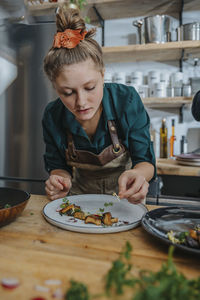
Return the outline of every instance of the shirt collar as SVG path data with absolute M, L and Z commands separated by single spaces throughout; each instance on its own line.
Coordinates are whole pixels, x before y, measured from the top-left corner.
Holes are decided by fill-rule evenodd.
M 104 93 L 102 101 L 104 117 L 105 121 L 111 120 L 115 120 L 116 116 L 116 113 L 115 115 L 114 110 L 112 102 L 113 102 L 112 100 L 112 96 L 109 92 L 109 88 L 108 90 L 107 85 L 106 83 L 104 86 Z

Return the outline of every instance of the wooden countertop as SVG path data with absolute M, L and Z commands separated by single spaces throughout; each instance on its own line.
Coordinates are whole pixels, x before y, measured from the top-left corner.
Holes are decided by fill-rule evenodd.
M 157 168 L 157 174 L 160 175 L 171 175 L 190 176 L 200 176 L 200 167 L 196 166 L 186 166 L 178 164 L 176 160 L 174 159 L 163 159 L 159 158 L 156 162 Z
M 20 281 L 20 286 L 13 290 L 7 290 L 0 286 L 0 298 L 4 300 L 28 300 L 34 297 L 43 297 L 46 299 L 52 299 L 52 292 L 56 287 L 51 285 L 51 292 L 38 292 L 35 288 L 36 285 L 44 286 L 44 281 L 50 279 L 58 279 L 62 281 L 61 289 L 65 292 L 69 285 L 70 278 L 87 284 L 91 293 L 102 292 L 104 286 L 103 277 L 111 267 L 111 262 L 119 257 L 120 253 L 127 240 L 133 245 L 131 261 L 135 267 L 135 270 L 142 269 L 156 270 L 160 269 L 162 263 L 166 261 L 167 257 L 168 247 L 151 236 L 140 226 L 136 228 L 122 233 L 106 234 L 89 234 L 72 232 L 58 228 L 46 222 L 42 215 L 42 208 L 48 201 L 45 196 L 32 195 L 23 213 L 12 223 L 4 227 L 0 228 L 0 280 L 4 277 L 17 277 Z M 182 271 L 188 278 L 196 277 L 200 275 L 200 261 L 192 255 L 178 251 L 174 255 L 174 260 L 178 269 Z M 149 210 L 156 206 L 148 206 Z

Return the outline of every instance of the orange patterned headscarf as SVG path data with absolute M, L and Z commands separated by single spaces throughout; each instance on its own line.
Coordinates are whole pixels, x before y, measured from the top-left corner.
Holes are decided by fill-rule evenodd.
M 79 29 L 77 30 L 67 29 L 63 32 L 57 32 L 57 34 L 55 34 L 54 39 L 53 48 L 66 48 L 70 49 L 74 48 L 78 45 L 81 40 L 83 40 L 87 32 L 88 31 L 85 31 L 81 33 L 81 30 Z

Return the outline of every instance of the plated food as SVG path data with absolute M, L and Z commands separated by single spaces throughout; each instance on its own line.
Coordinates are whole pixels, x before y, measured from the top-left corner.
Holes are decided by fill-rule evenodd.
M 183 250 L 187 252 L 196 254 L 200 255 L 200 218 L 200 210 L 196 208 L 178 207 L 163 207 L 148 212 L 143 216 L 142 221 L 142 225 L 147 232 L 151 234 L 155 237 L 168 244 L 173 244 L 177 248 Z
M 70 205 L 66 205 L 66 200 L 58 199 L 50 202 L 45 205 L 43 209 L 43 216 L 48 222 L 63 229 L 77 232 L 90 233 L 109 233 L 120 232 L 132 229 L 140 224 L 142 217 L 147 211 L 146 207 L 142 204 L 133 205 L 125 199 L 117 200 L 115 196 L 103 194 L 85 194 L 81 195 L 67 196 L 67 199 L 72 206 L 67 208 L 65 214 L 60 210 Z M 67 214 L 67 210 L 71 209 L 74 210 L 75 218 L 74 215 Z
M 63 197 L 63 202 L 60 206 L 60 209 L 56 209 L 61 216 L 64 215 L 70 216 L 81 220 L 86 224 L 90 223 L 94 224 L 98 226 L 103 225 L 108 226 L 112 226 L 113 224 L 118 222 L 118 218 L 113 218 L 111 212 L 107 212 L 101 213 L 105 209 L 99 208 L 99 212 L 94 213 L 96 214 L 91 214 L 87 212 L 84 212 L 82 208 L 80 206 L 70 203 L 69 199 L 66 196 L 64 199 Z M 105 205 L 107 203 L 104 203 L 104 207 Z M 112 203 L 111 205 L 114 203 L 110 202 Z
M 167 233 L 168 239 L 174 244 L 179 244 L 187 246 L 193 248 L 200 249 L 200 224 L 197 224 L 193 229 L 189 229 L 188 231 L 179 232 L 177 233 L 172 230 Z

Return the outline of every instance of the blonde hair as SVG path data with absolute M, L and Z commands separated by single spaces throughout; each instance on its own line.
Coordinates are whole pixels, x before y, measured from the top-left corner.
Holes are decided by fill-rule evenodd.
M 93 39 L 96 29 L 92 27 L 87 33 L 85 37 L 76 47 L 71 49 L 63 48 L 51 48 L 44 59 L 44 70 L 49 79 L 53 82 L 59 74 L 62 69 L 64 65 L 69 65 L 77 63 L 82 62 L 88 59 L 92 59 L 97 69 L 102 73 L 104 69 L 103 57 L 102 50 L 99 44 Z M 85 21 L 81 18 L 79 10 L 75 9 L 61 9 L 61 7 L 56 15 L 56 20 L 57 32 L 62 32 L 67 29 L 71 29 L 75 30 L 78 29 L 82 32 L 86 31 Z

